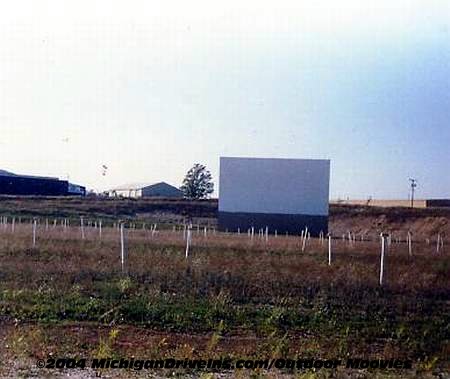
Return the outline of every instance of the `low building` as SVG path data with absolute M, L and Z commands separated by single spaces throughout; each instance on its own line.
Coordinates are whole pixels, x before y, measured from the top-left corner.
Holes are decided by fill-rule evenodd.
M 111 197 L 125 197 L 132 198 L 153 197 L 176 198 L 183 198 L 183 192 L 174 186 L 164 182 L 158 182 L 160 183 L 148 184 L 131 184 L 125 185 L 106 191 L 106 194 Z
M 72 184 L 67 181 L 52 177 L 45 177 L 21 175 L 16 174 L 2 170 L 0 170 L 0 195 L 34 196 L 75 196 L 73 195 L 84 196 L 86 193 L 86 189 L 82 186 Z
M 331 201 L 331 204 L 352 205 L 366 206 L 381 207 L 411 207 L 411 200 L 380 199 L 370 199 L 364 200 L 360 200 L 356 199 L 352 200 L 349 199 L 345 200 L 337 200 Z M 450 199 L 415 199 L 413 204 L 414 208 L 446 207 L 450 207 Z
M 86 196 L 86 188 L 83 186 L 75 184 L 69 182 L 68 185 L 68 194 L 71 196 Z

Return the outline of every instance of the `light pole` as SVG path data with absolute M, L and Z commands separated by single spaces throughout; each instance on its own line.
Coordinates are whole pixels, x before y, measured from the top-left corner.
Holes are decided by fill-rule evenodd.
M 411 189 L 411 208 L 415 207 L 414 206 L 414 195 L 415 189 L 417 186 L 417 180 L 413 178 L 409 178 Z

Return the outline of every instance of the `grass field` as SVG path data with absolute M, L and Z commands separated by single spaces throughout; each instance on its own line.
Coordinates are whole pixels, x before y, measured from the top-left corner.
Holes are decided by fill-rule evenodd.
M 194 201 L 179 199 L 144 198 L 140 199 L 116 199 L 96 197 L 88 197 L 84 198 L 76 197 L 34 197 L 0 196 L 0 216 L 21 217 L 24 221 L 37 216 L 43 221 L 46 217 L 52 222 L 54 218 L 60 219 L 65 218 L 69 219 L 73 225 L 79 223 L 80 216 L 93 219 L 101 219 L 105 222 L 113 222 L 119 220 L 134 222 L 158 223 L 160 225 L 169 225 L 180 224 L 189 220 L 196 224 L 215 226 L 217 222 L 217 214 L 218 204 L 217 199 Z M 396 237 L 406 238 L 406 232 L 411 231 L 416 239 L 434 239 L 438 233 L 450 236 L 450 208 L 411 209 L 407 208 L 382 208 L 362 206 L 351 206 L 331 204 L 329 224 L 333 234 L 339 236 L 349 231 L 377 238 L 380 232 L 390 232 Z
M 379 287 L 380 245 L 378 241 L 349 243 L 338 239 L 332 241 L 332 265 L 328 265 L 328 247 L 317 239 L 309 239 L 302 253 L 300 237 L 270 236 L 268 242 L 255 236 L 253 242 L 246 234 L 234 235 L 193 230 L 193 242 L 189 258 L 185 258 L 185 243 L 182 230 L 173 231 L 171 224 L 153 234 L 148 230 L 126 228 L 126 273 L 121 270 L 119 229 L 104 225 L 100 239 L 99 228 L 86 227 L 84 241 L 79 227 L 45 226 L 42 221 L 37 230 L 36 246 L 32 248 L 32 225 L 17 223 L 13 234 L 10 226 L 0 226 L 0 353 L 3 358 L 0 371 L 4 376 L 19 372 L 23 376 L 45 375 L 35 369 L 35 359 L 49 357 L 114 357 L 135 356 L 158 359 L 166 357 L 187 358 L 318 358 L 411 359 L 414 365 L 413 371 L 377 370 L 261 371 L 228 372 L 228 376 L 277 377 L 294 375 L 299 377 L 388 377 L 400 375 L 406 377 L 441 375 L 449 371 L 450 336 L 450 257 L 446 248 L 437 255 L 434 244 L 414 243 L 413 256 L 409 256 L 407 244 L 392 243 L 386 259 L 385 286 Z M 195 372 L 189 374 L 207 377 L 211 372 Z M 182 378 L 187 372 L 180 369 L 174 373 Z M 111 370 L 102 375 L 120 375 Z

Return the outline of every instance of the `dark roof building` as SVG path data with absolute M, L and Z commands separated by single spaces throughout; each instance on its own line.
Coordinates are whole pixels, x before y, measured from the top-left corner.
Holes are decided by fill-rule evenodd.
M 52 177 L 43 177 L 19 175 L 8 172 L 9 171 L 0 170 L 0 195 L 18 195 L 57 196 L 61 196 L 78 195 L 83 196 L 87 193 L 85 187 L 71 184 L 67 181 Z

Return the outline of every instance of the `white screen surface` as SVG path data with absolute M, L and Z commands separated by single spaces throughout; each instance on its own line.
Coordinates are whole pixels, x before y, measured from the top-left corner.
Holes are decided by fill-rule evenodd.
M 242 158 L 220 157 L 220 166 L 219 212 L 237 212 L 260 213 L 317 215 L 328 216 L 330 165 L 330 160 L 252 158 Z

